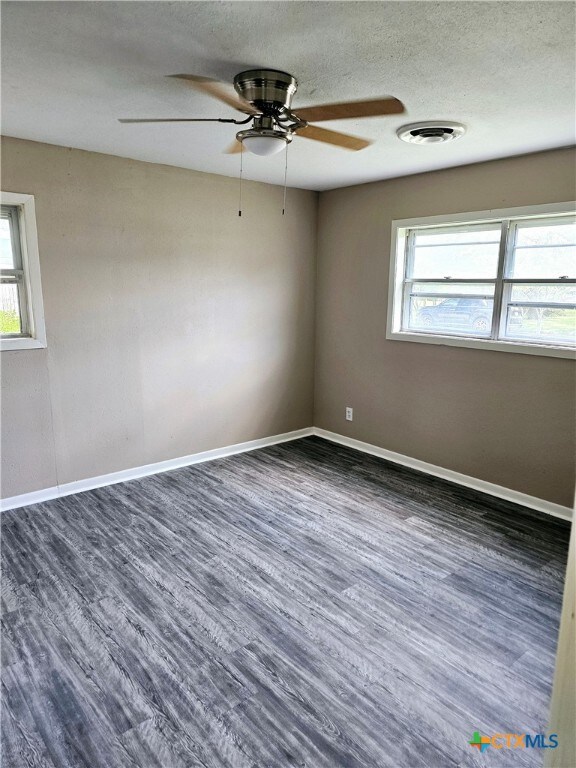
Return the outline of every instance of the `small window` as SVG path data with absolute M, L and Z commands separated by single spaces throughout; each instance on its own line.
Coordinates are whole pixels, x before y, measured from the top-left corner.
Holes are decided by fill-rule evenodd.
M 470 222 L 455 221 L 450 223 L 439 217 L 420 221 L 394 222 L 388 338 L 465 346 L 484 346 L 494 349 L 569 356 L 576 347 L 576 219 L 571 212 L 539 214 L 533 209 L 533 214 L 499 216 L 470 214 Z
M 0 258 L 1 274 L 0 297 L 0 330 L 3 337 L 29 337 L 26 289 L 25 285 L 19 223 L 19 207 L 2 205 L 0 223 Z
M 10 193 L 2 193 L 0 224 L 0 333 L 3 350 L 28 349 L 46 346 L 34 210 L 33 196 Z

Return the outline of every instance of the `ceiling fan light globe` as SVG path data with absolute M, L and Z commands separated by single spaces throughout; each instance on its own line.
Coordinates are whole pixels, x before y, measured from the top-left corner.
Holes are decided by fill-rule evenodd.
M 262 135 L 263 136 L 246 136 L 242 141 L 245 148 L 252 153 L 261 156 L 270 156 L 278 153 L 284 149 L 287 145 L 286 139 L 282 137 L 278 137 Z

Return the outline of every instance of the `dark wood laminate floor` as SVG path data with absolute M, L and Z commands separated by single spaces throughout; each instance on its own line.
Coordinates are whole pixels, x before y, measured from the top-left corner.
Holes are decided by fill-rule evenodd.
M 541 750 L 488 750 L 481 755 L 467 744 L 476 729 L 485 733 L 542 731 L 546 725 L 568 538 L 568 524 L 317 439 L 310 438 L 5 513 L 2 518 L 3 600 L 3 755 L 5 768 L 225 767 L 259 768 L 308 767 L 449 768 L 457 766 L 541 766 Z

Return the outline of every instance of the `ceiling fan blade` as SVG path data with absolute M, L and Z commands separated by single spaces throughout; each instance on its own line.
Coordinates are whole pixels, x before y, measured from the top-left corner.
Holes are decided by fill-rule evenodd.
M 232 144 L 228 146 L 224 153 L 229 154 L 235 154 L 240 153 L 246 151 L 242 143 L 236 139 Z
M 223 120 L 219 118 L 210 119 L 202 118 L 161 118 L 139 119 L 121 119 L 123 118 L 117 120 L 122 123 L 159 123 L 182 122 L 233 122 L 231 121 Z
M 296 130 L 297 135 L 322 142 L 332 144 L 350 150 L 357 151 L 368 147 L 372 142 L 361 138 L 311 125 L 309 125 L 304 128 Z
M 176 74 L 167 76 L 188 81 L 192 87 L 215 98 L 233 108 L 246 114 L 258 114 L 258 112 L 251 104 L 230 91 L 226 85 L 217 80 L 205 77 L 188 74 Z
M 391 98 L 368 101 L 340 103 L 308 107 L 295 110 L 297 116 L 304 120 L 312 122 L 331 120 L 399 114 L 405 112 L 404 105 L 397 99 Z

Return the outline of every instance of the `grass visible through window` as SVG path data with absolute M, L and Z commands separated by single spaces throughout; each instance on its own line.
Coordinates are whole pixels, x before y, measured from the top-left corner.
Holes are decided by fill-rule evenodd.
M 20 321 L 18 314 L 12 311 L 6 311 L 0 310 L 0 334 L 18 334 L 21 332 Z

